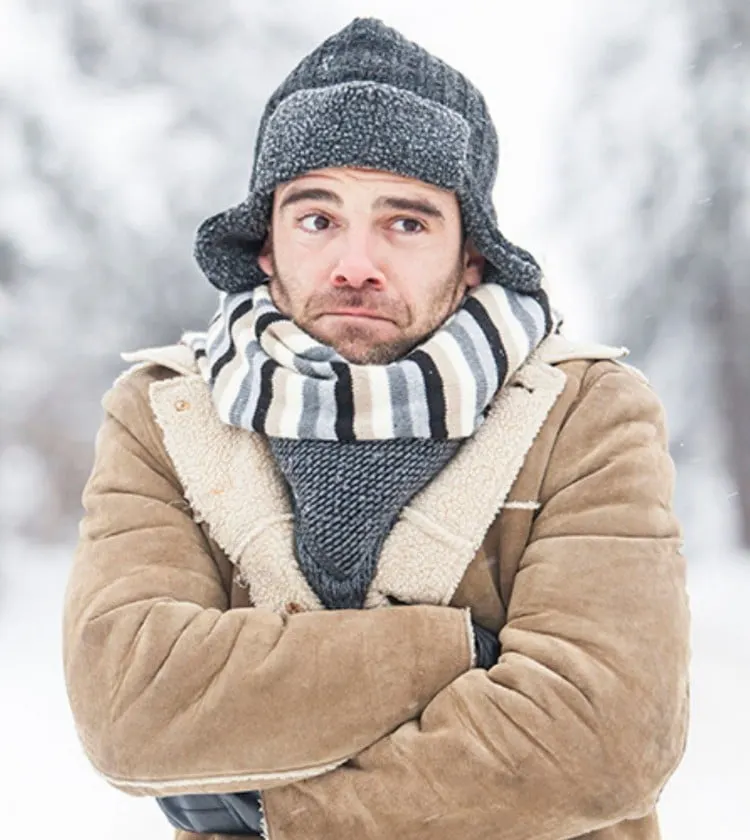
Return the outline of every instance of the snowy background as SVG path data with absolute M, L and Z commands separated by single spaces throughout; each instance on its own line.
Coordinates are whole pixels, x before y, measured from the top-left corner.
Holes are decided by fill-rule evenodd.
M 666 401 L 679 477 L 677 501 L 685 527 L 694 620 L 693 723 L 687 756 L 662 798 L 664 840 L 747 840 L 750 834 L 747 788 L 750 781 L 750 626 L 745 618 L 750 600 L 750 360 L 745 338 L 750 322 L 750 11 L 747 0 L 634 0 L 628 4 L 587 0 L 348 2 L 313 3 L 290 0 L 4 0 L 0 10 L 0 609 L 1 828 L 11 836 L 41 837 L 49 831 L 83 840 L 167 839 L 171 833 L 152 801 L 127 798 L 97 777 L 82 756 L 67 708 L 60 664 L 60 607 L 78 518 L 81 486 L 90 467 L 101 394 L 121 367 L 118 351 L 172 340 L 185 328 L 200 328 L 212 311 L 214 296 L 191 262 L 192 233 L 202 218 L 242 198 L 259 111 L 272 89 L 305 52 L 356 15 L 375 14 L 460 68 L 484 91 L 501 137 L 501 169 L 496 198 L 505 234 L 534 252 L 545 267 L 570 334 L 627 344 Z

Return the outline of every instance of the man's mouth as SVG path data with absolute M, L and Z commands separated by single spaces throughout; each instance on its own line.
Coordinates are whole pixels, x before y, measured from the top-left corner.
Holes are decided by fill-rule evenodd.
M 367 319 L 389 321 L 390 319 L 385 316 L 380 312 L 358 307 L 341 307 L 343 308 L 332 309 L 322 314 L 326 315 L 344 317 L 364 318 Z

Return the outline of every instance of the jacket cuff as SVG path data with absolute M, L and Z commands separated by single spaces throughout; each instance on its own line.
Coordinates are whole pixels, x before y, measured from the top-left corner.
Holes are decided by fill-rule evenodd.
M 470 669 L 473 669 L 477 667 L 477 643 L 475 631 L 472 618 L 471 610 L 467 608 L 463 610 L 466 623 L 469 643 L 470 657 Z

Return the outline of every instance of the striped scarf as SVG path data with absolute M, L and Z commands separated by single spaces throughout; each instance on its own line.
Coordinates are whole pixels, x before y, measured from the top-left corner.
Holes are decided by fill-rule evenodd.
M 436 332 L 402 358 L 387 365 L 359 365 L 348 362 L 336 350 L 312 338 L 275 307 L 267 283 L 248 292 L 221 294 L 219 309 L 205 333 L 186 333 L 181 340 L 194 351 L 201 373 L 210 386 L 217 411 L 223 423 L 259 432 L 273 438 L 357 441 L 408 438 L 451 440 L 469 438 L 482 422 L 487 407 L 496 393 L 554 327 L 546 293 L 520 294 L 496 284 L 482 284 L 468 292 L 461 306 Z

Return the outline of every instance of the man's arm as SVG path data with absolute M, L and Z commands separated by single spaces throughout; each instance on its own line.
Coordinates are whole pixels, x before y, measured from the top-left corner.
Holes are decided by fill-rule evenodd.
M 499 663 L 488 672 L 474 670 L 458 678 L 430 702 L 418 721 L 407 722 L 351 761 L 324 776 L 263 793 L 270 840 L 300 840 L 311 837 L 418 840 L 563 840 L 648 813 L 683 752 L 687 717 L 688 619 L 679 533 L 671 511 L 672 474 L 660 405 L 647 385 L 624 369 L 599 365 L 590 370 L 585 389 L 557 439 L 541 493 L 542 506 L 514 584 Z
M 95 465 L 84 494 L 85 518 L 66 597 L 64 625 L 64 658 L 69 697 L 84 748 L 95 767 L 115 785 L 130 793 L 156 795 L 249 790 L 315 775 L 341 763 L 418 714 L 434 695 L 471 666 L 468 613 L 448 607 L 418 606 L 369 611 L 323 611 L 284 618 L 261 608 L 228 609 L 226 585 L 201 529 L 194 522 L 173 471 L 143 392 L 133 383 L 140 373 L 121 381 L 104 401 L 107 414 L 98 437 Z

